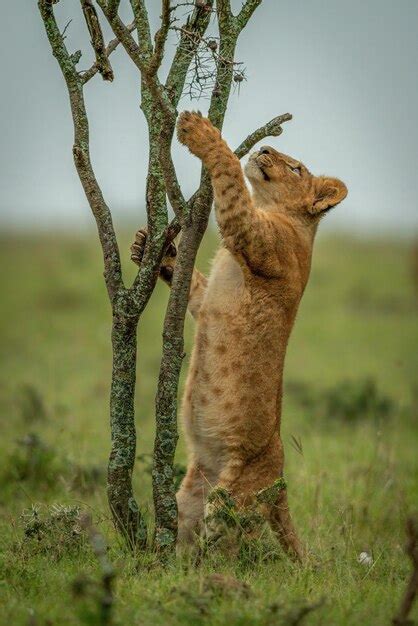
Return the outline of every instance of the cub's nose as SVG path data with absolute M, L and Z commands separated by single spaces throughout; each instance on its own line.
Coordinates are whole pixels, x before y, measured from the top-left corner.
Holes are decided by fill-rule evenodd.
M 270 147 L 266 146 L 262 146 L 259 151 L 259 155 L 263 154 L 267 154 L 268 155 L 272 154 L 272 151 Z

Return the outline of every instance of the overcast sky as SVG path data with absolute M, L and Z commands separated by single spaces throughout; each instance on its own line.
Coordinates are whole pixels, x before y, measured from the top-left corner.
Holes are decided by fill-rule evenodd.
M 247 79 L 238 92 L 232 94 L 223 136 L 235 147 L 251 131 L 279 113 L 290 112 L 295 116 L 281 137 L 268 140 L 274 147 L 303 161 L 313 173 L 335 175 L 346 181 L 350 197 L 326 219 L 328 228 L 352 228 L 358 231 L 387 230 L 418 231 L 418 74 L 418 0 L 264 0 L 241 37 L 237 58 L 245 62 Z M 82 227 L 93 223 L 72 162 L 72 129 L 67 94 L 57 63 L 51 55 L 35 0 L 14 0 L 2 11 L 2 73 L 0 107 L 1 142 L 0 153 L 1 190 L 0 205 L 1 223 L 47 227 Z M 104 83 L 98 75 L 86 88 L 93 162 L 106 199 L 117 221 L 127 218 L 142 222 L 147 154 L 146 128 L 139 106 L 140 97 L 136 70 L 121 48 L 111 57 L 116 77 L 114 83 Z M 66 41 L 72 52 L 82 46 L 85 51 L 78 68 L 88 68 L 92 59 L 78 0 L 61 0 L 56 9 L 62 26 L 72 17 Z M 176 145 L 174 152 L 185 194 L 191 193 L 197 180 L 198 165 L 183 147 Z M 149 0 L 152 23 L 157 23 L 160 0 Z M 192 103 L 192 107 L 206 111 L 207 100 Z M 122 0 L 123 16 L 129 19 L 128 0 Z M 179 109 L 190 108 L 190 102 L 183 98 Z M 174 48 L 175 38 L 167 46 L 170 54 Z

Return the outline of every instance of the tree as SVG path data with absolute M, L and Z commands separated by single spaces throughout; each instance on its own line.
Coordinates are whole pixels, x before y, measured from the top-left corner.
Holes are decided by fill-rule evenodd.
M 108 499 L 116 527 L 124 534 L 130 546 L 145 547 L 147 540 L 147 529 L 133 493 L 132 482 L 136 445 L 134 406 L 136 370 L 137 326 L 157 281 L 160 264 L 167 246 L 182 231 L 163 328 L 163 345 L 155 407 L 156 429 L 152 478 L 155 513 L 155 547 L 169 552 L 175 545 L 177 530 L 177 510 L 173 477 L 173 463 L 177 440 L 177 403 L 178 383 L 183 357 L 183 330 L 191 278 L 197 251 L 206 228 L 213 198 L 210 180 L 206 171 L 202 169 L 199 187 L 187 201 L 179 184 L 171 153 L 179 101 L 185 90 L 194 96 L 210 90 L 209 118 L 216 127 L 222 129 L 232 85 L 243 80 L 243 71 L 235 59 L 236 41 L 262 0 L 246 0 L 236 16 L 231 9 L 230 0 L 161 1 L 160 26 L 152 39 L 145 0 L 130 0 L 134 20 L 127 26 L 118 15 L 120 0 L 96 0 L 116 38 L 105 45 L 98 13 L 92 0 L 80 0 L 96 61 L 89 70 L 82 72 L 76 70 L 82 51 L 70 52 L 55 17 L 53 5 L 60 0 L 39 0 L 38 4 L 52 52 L 57 60 L 67 86 L 74 128 L 74 163 L 96 222 L 104 260 L 104 275 L 113 315 L 112 334 L 113 367 L 110 398 L 111 450 L 108 468 Z M 110 210 L 104 199 L 90 160 L 88 119 L 83 94 L 84 85 L 98 73 L 108 82 L 114 79 L 109 57 L 120 43 L 138 70 L 141 86 L 141 108 L 148 124 L 149 154 L 146 193 L 146 203 L 148 235 L 142 264 L 132 285 L 127 288 L 123 282 L 119 252 Z M 281 124 L 292 117 L 287 114 L 275 118 L 249 135 L 235 151 L 241 159 L 263 138 L 282 134 Z M 170 29 L 178 32 L 178 43 L 165 83 L 161 82 L 159 74 Z M 209 39 L 205 36 L 212 15 L 215 16 L 219 37 Z M 181 8 L 189 13 L 183 26 L 177 27 L 178 13 Z M 167 197 L 176 217 L 170 222 L 168 217 Z

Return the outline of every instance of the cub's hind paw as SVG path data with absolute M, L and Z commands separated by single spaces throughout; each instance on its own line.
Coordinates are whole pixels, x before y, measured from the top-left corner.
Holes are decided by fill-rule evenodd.
M 207 118 L 204 118 L 200 112 L 192 112 L 186 111 L 180 114 L 177 124 L 177 137 L 180 142 L 188 147 L 193 154 L 200 158 L 203 157 L 208 146 L 212 146 L 214 142 L 220 138 L 220 133 Z
M 138 265 L 141 264 L 145 248 L 147 237 L 147 229 L 139 229 L 135 236 L 135 240 L 132 244 L 130 248 L 131 254 L 131 260 Z

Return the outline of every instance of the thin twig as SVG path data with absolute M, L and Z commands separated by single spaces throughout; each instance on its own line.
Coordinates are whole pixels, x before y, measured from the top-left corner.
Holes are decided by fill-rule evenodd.
M 71 19 L 69 19 L 64 28 L 62 32 L 61 31 L 61 35 L 64 41 L 65 38 L 65 34 L 66 32 L 73 20 Z
M 97 67 L 104 80 L 113 81 L 114 75 L 106 50 L 102 31 L 96 10 L 91 0 L 81 0 L 81 4 L 83 12 L 90 35 L 91 39 L 91 43 L 95 53 Z
M 196 7 L 192 14 L 180 31 L 180 41 L 170 69 L 165 87 L 166 92 L 170 98 L 174 112 L 182 94 L 190 64 L 195 55 L 200 42 L 209 23 L 210 12 Z M 179 224 L 184 225 L 190 206 L 186 201 L 181 191 L 171 153 L 171 144 L 175 126 L 176 114 L 166 118 L 161 131 L 159 157 L 164 176 L 167 195 L 175 213 Z M 205 5 L 212 9 L 212 0 Z
M 131 7 L 134 15 L 137 31 L 140 52 L 145 63 L 148 63 L 153 51 L 150 28 L 148 17 L 147 9 L 145 5 L 145 0 L 130 0 Z
M 180 186 L 171 154 L 172 129 L 172 125 L 164 125 L 160 137 L 160 148 L 159 157 L 161 166 L 163 170 L 165 184 L 168 198 L 178 220 L 181 225 L 184 225 L 188 207 Z
M 89 69 L 84 71 L 81 77 L 81 81 L 83 85 L 85 84 L 98 73 L 99 69 L 97 62 L 95 62 Z M 120 42 L 118 38 L 113 38 L 108 44 L 105 51 L 106 56 L 109 57 L 116 49 L 119 46 Z M 126 27 L 131 33 L 135 28 L 135 22 L 133 22 Z
M 172 117 L 176 115 L 176 111 L 167 95 L 166 91 L 159 81 L 156 75 L 149 72 L 148 56 L 144 57 L 143 48 L 137 44 L 127 27 L 117 14 L 113 18 L 109 12 L 106 0 L 97 0 L 115 35 L 119 40 L 134 63 L 141 73 L 142 78 L 166 116 Z M 138 29 L 138 17 L 135 16 L 136 29 Z M 146 26 L 142 25 L 145 30 L 147 30 Z M 136 0 L 137 4 L 140 1 Z
M 95 218 L 103 251 L 105 270 L 105 279 L 111 301 L 123 286 L 119 252 L 110 211 L 106 204 L 91 165 L 89 149 L 89 131 L 86 111 L 81 81 L 73 60 L 66 47 L 58 27 L 50 0 L 39 0 L 39 7 L 53 54 L 57 60 L 67 85 L 69 95 L 74 126 L 74 144 L 73 151 L 76 168 Z
M 190 65 L 195 54 L 201 37 L 205 32 L 209 24 L 213 4 L 213 0 L 208 0 L 205 6 L 211 10 L 209 11 L 202 7 L 196 7 L 184 26 L 183 27 L 187 33 L 181 32 L 180 37 L 180 42 L 176 50 L 168 75 L 166 82 L 166 90 L 174 105 L 177 106 L 182 94 Z M 190 32 L 194 35 L 190 37 Z
M 162 0 L 161 26 L 155 35 L 155 40 L 154 51 L 148 67 L 148 72 L 151 74 L 155 74 L 158 70 L 161 64 L 163 58 L 165 46 L 170 26 L 171 20 L 170 0 Z
M 279 136 L 283 131 L 281 125 L 285 122 L 292 120 L 292 115 L 288 113 L 276 117 L 263 126 L 259 128 L 249 135 L 239 146 L 235 151 L 235 153 L 240 159 L 249 153 L 256 143 L 270 136 Z
M 260 6 L 262 0 L 246 0 L 240 12 L 236 18 L 241 29 L 245 28 L 246 25 L 256 9 Z
M 232 15 L 230 4 L 229 0 L 222 0 L 217 3 L 217 10 L 220 39 L 219 46 L 219 54 L 222 59 L 229 59 L 234 60 L 237 41 L 240 34 L 247 22 L 239 20 L 239 18 Z M 210 103 L 208 116 L 211 122 L 220 130 L 222 129 L 231 89 L 233 79 L 234 69 L 233 64 L 219 63 L 217 67 L 217 75 L 214 89 L 213 89 Z M 193 205 L 193 216 L 198 219 L 202 216 L 201 212 L 205 213 L 212 204 L 213 194 L 210 178 L 206 170 L 202 167 L 201 178 L 198 193 Z
M 219 38 L 215 37 L 208 38 L 198 34 L 187 27 L 177 27 L 175 26 L 171 29 L 180 34 L 179 46 L 184 46 L 190 43 L 195 46 L 195 51 L 188 74 L 188 79 L 186 83 L 186 92 L 190 99 L 199 99 L 212 92 L 217 84 L 222 78 L 217 69 L 232 66 L 234 70 L 234 80 L 239 81 L 245 80 L 245 69 L 242 67 L 243 63 L 227 57 L 222 56 L 219 52 Z

